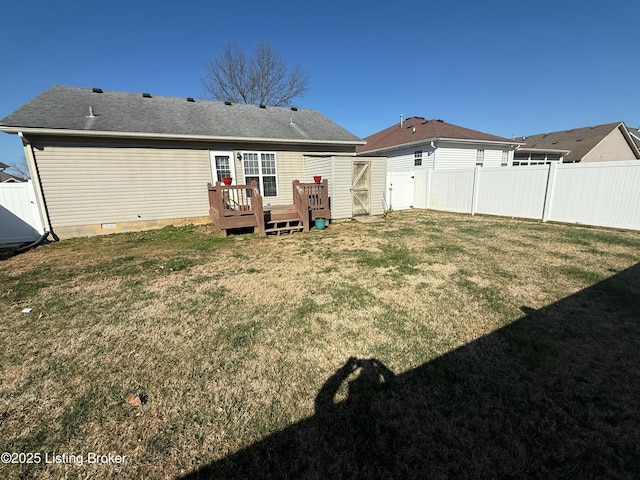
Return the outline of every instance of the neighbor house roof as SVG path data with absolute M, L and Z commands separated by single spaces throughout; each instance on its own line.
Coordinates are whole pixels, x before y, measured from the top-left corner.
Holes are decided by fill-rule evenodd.
M 113 136 L 205 140 L 244 140 L 291 143 L 345 144 L 356 145 L 364 143 L 361 139 L 314 110 L 240 104 L 230 104 L 205 100 L 62 86 L 53 86 L 30 101 L 0 121 L 0 130 L 10 133 L 33 132 L 69 135 Z
M 24 182 L 24 180 L 16 176 L 0 171 L 0 183 L 15 182 Z
M 640 150 L 640 128 L 627 128 L 631 137 L 633 141 Z
M 517 150 L 526 152 L 547 151 L 558 151 L 563 150 L 568 152 L 564 157 L 564 162 L 572 162 L 579 161 L 592 150 L 606 137 L 615 129 L 619 129 L 629 144 L 637 159 L 639 154 L 638 149 L 622 121 L 606 124 L 541 134 L 517 138 L 516 140 L 525 143 Z
M 517 143 L 512 140 L 447 123 L 442 120 L 426 120 L 422 117 L 410 117 L 405 120 L 377 133 L 365 138 L 366 145 L 357 147 L 357 153 L 369 153 L 375 151 L 383 151 L 430 141 L 445 140 L 471 141 L 512 144 Z

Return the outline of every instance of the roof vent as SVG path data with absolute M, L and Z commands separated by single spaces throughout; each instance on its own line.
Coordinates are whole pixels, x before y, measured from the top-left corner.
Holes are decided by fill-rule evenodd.
M 441 119 L 437 119 L 436 121 L 443 123 L 445 122 Z
M 230 101 L 225 101 L 224 104 L 228 106 L 232 105 L 232 102 Z
M 260 104 L 259 107 L 263 109 L 267 108 L 266 107 L 266 105 L 262 104 Z
M 195 102 L 194 98 L 192 97 L 187 97 L 187 101 L 190 102 Z
M 296 107 L 291 107 L 291 110 L 294 111 L 298 111 L 298 108 Z
M 583 138 L 579 138 L 575 140 L 578 142 L 583 141 Z
M 151 94 L 147 93 L 143 93 L 142 96 L 145 98 L 151 98 Z
M 93 93 L 103 93 L 103 90 L 100 88 L 94 88 L 92 89 Z
M 93 106 L 89 106 L 89 116 L 88 114 L 87 118 L 95 118 L 96 116 L 94 111 L 94 107 Z
M 430 121 L 428 120 L 424 120 L 426 121 L 422 122 L 423 125 L 428 123 Z

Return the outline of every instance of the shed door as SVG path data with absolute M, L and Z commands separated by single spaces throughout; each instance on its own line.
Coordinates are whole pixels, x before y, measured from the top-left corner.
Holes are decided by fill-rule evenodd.
M 352 186 L 351 190 L 352 196 L 352 214 L 353 216 L 370 214 L 370 195 L 371 173 L 371 166 L 370 162 L 353 162 L 352 167 Z

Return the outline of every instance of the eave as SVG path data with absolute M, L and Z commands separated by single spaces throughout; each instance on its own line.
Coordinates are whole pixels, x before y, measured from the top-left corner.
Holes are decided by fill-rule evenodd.
M 158 133 L 84 130 L 56 129 L 5 126 L 0 125 L 0 131 L 11 134 L 16 134 L 21 133 L 27 135 L 59 136 L 78 137 L 123 138 L 192 141 L 201 142 L 228 142 L 261 143 L 295 145 L 330 145 L 353 146 L 364 145 L 366 142 L 362 140 L 358 141 L 334 140 L 290 139 L 285 139 L 254 137 L 219 136 L 211 135 L 170 134 Z
M 435 142 L 442 143 L 458 143 L 479 145 L 493 145 L 515 147 L 525 144 L 521 142 L 511 141 L 485 140 L 462 139 L 439 137 L 433 137 L 431 138 L 423 139 L 411 142 L 360 152 L 357 154 L 362 155 L 375 154 L 408 148 L 427 143 Z

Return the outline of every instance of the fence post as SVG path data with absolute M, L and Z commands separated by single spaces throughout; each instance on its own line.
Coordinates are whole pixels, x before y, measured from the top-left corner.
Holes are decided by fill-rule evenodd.
M 473 189 L 472 194 L 471 215 L 475 214 L 477 210 L 477 202 L 479 186 L 480 168 L 482 167 L 476 166 L 474 170 Z
M 547 182 L 544 199 L 544 205 L 543 210 L 542 221 L 545 222 L 549 220 L 551 215 L 552 202 L 555 185 L 556 181 L 557 169 L 558 163 L 553 162 L 549 164 L 549 169 Z

